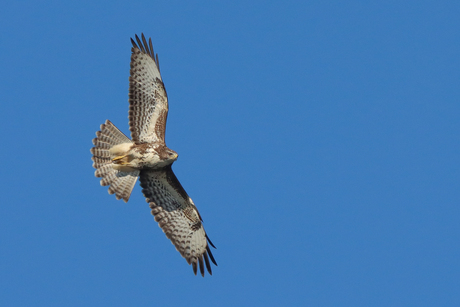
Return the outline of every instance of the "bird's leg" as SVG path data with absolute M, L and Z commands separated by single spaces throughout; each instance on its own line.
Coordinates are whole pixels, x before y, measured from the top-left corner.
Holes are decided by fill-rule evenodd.
M 122 156 L 118 156 L 112 159 L 112 162 L 116 164 L 125 165 L 129 163 L 129 161 L 128 154 Z

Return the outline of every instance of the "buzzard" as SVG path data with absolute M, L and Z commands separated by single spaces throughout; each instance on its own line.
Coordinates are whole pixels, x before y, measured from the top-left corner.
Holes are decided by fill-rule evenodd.
M 155 220 L 179 252 L 193 268 L 195 276 L 199 265 L 201 276 L 205 274 L 205 265 L 208 272 L 212 275 L 210 260 L 217 265 L 208 244 L 215 248 L 204 230 L 201 217 L 195 205 L 178 180 L 171 168 L 173 162 L 177 160 L 178 154 L 173 150 L 167 147 L 165 143 L 165 132 L 168 109 L 168 101 L 166 91 L 160 74 L 158 56 L 154 52 L 151 39 L 147 42 L 142 33 L 142 40 L 136 35 L 136 42 L 132 39 L 129 85 L 129 123 L 132 140 L 125 135 L 108 120 L 100 126 L 100 131 L 96 132 L 96 137 L 93 141 L 94 146 L 91 150 L 95 176 L 102 178 L 100 182 L 102 186 L 109 186 L 108 192 L 127 202 L 138 177 L 142 191 L 150 207 Z

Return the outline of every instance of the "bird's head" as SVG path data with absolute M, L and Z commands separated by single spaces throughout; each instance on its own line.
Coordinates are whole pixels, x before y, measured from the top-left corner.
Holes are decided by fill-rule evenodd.
M 172 161 L 173 162 L 177 160 L 178 156 L 177 152 L 173 151 L 175 150 L 168 149 L 167 154 L 168 155 L 167 159 Z
M 155 150 L 157 153 L 159 157 L 162 162 L 161 165 L 163 166 L 171 164 L 175 161 L 177 160 L 178 156 L 177 152 L 165 146 L 158 146 Z

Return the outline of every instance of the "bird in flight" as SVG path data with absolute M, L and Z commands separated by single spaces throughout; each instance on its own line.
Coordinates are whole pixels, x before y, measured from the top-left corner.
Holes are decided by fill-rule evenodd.
M 131 135 L 131 140 L 108 120 L 102 124 L 93 141 L 94 146 L 91 150 L 95 176 L 102 178 L 100 182 L 102 186 L 109 186 L 108 192 L 127 202 L 138 177 L 142 191 L 150 207 L 155 220 L 180 253 L 192 267 L 196 276 L 198 267 L 203 277 L 205 273 L 205 265 L 208 272 L 212 275 L 210 262 L 217 264 L 211 252 L 209 245 L 215 248 L 204 230 L 201 217 L 195 205 L 178 180 L 171 168 L 173 162 L 177 160 L 178 154 L 173 150 L 167 147 L 165 143 L 165 133 L 168 110 L 168 103 L 167 94 L 160 74 L 158 56 L 154 53 L 151 38 L 148 42 L 142 33 L 141 39 L 136 35 L 136 41 L 132 40 L 129 85 L 129 124 Z

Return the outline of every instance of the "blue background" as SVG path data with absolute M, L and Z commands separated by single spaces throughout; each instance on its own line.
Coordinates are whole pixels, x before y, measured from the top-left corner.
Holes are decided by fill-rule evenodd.
M 5 306 L 407 306 L 460 306 L 459 143 L 460 115 L 460 3 L 456 1 L 7 1 L 0 12 L 0 103 L 2 203 L 0 209 L 0 303 Z M 218 249 L 213 252 L 219 266 L 213 268 L 213 276 L 197 277 L 158 227 L 137 184 L 128 204 L 115 200 L 94 176 L 89 148 L 99 126 L 108 118 L 127 134 L 130 37 L 143 32 L 152 39 L 170 101 L 166 142 L 181 155 L 172 168 L 200 210 L 206 230 Z

